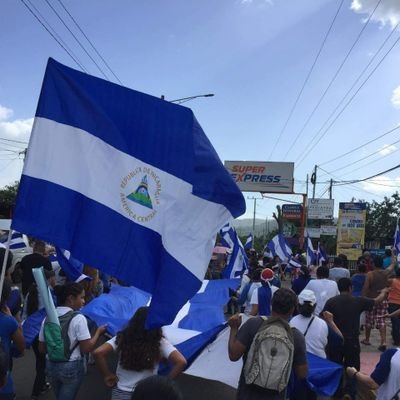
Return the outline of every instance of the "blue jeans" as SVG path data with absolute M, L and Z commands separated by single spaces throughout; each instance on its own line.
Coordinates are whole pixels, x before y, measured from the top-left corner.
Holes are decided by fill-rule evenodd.
M 84 376 L 84 372 L 83 359 L 79 360 L 66 362 L 53 362 L 47 359 L 46 368 L 46 374 L 51 384 L 57 400 L 73 400 L 75 399 Z

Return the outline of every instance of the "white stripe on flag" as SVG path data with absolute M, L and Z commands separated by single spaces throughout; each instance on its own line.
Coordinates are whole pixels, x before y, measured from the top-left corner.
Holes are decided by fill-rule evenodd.
M 35 130 L 42 134 L 31 136 L 30 147 L 35 148 L 36 153 L 31 163 L 28 151 L 23 174 L 34 178 L 46 180 L 82 194 L 88 198 L 100 203 L 130 220 L 136 218 L 134 222 L 159 233 L 162 237 L 164 249 L 185 267 L 190 266 L 190 271 L 202 282 L 204 275 L 204 258 L 212 254 L 213 242 L 209 235 L 210 230 L 217 232 L 220 228 L 221 221 L 232 217 L 228 210 L 222 205 L 202 199 L 192 194 L 192 185 L 170 174 L 116 149 L 95 136 L 83 130 L 40 117 L 35 118 Z M 123 178 L 138 167 L 149 168 L 161 183 L 159 201 L 156 217 L 146 221 L 134 217 L 129 218 L 121 201 L 121 197 L 126 197 L 121 186 Z M 43 164 L 34 162 L 34 160 L 49 159 L 53 169 L 45 169 Z M 98 185 L 97 176 L 101 176 L 106 185 Z M 88 151 L 91 155 L 91 165 L 88 169 L 87 158 Z M 186 237 L 188 241 L 177 241 L 175 237 Z M 200 237 L 205 244 L 202 248 L 198 246 Z M 149 179 L 149 185 L 155 185 L 155 179 Z M 190 242 L 196 238 L 196 247 Z M 167 228 L 173 227 L 171 235 Z

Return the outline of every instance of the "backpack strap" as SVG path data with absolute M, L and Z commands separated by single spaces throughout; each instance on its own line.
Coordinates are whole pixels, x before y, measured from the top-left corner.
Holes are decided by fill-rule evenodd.
M 304 338 L 308 332 L 309 329 L 315 317 L 314 315 L 309 322 L 305 331 L 303 335 L 304 335 Z
M 272 316 L 267 317 L 263 316 L 260 317 L 264 320 L 259 329 L 259 331 L 266 328 L 268 325 L 275 324 L 279 323 L 281 325 L 285 328 L 292 343 L 294 343 L 294 340 L 293 333 L 292 329 L 287 321 L 281 318 Z

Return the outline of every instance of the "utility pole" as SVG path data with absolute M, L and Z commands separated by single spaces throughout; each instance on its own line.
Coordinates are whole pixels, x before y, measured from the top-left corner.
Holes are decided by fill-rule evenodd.
M 307 174 L 306 179 L 306 194 L 308 198 L 309 186 L 309 174 Z
M 316 187 L 317 177 L 317 165 L 314 166 L 314 171 L 312 175 L 311 176 L 311 183 L 313 186 L 312 197 L 314 200 L 315 196 Z
M 329 199 L 332 199 L 333 183 L 333 179 L 330 179 L 329 194 Z
M 253 218 L 253 241 L 255 238 L 255 227 L 256 211 L 256 204 L 257 200 L 263 200 L 262 196 L 261 198 L 251 197 L 246 197 L 249 199 L 254 201 Z

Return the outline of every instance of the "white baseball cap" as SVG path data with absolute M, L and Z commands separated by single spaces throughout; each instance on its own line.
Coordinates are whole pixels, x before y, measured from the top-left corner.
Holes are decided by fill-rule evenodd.
M 316 297 L 313 291 L 311 290 L 305 289 L 299 294 L 298 299 L 300 305 L 302 305 L 306 302 L 309 302 L 313 307 L 316 303 Z

